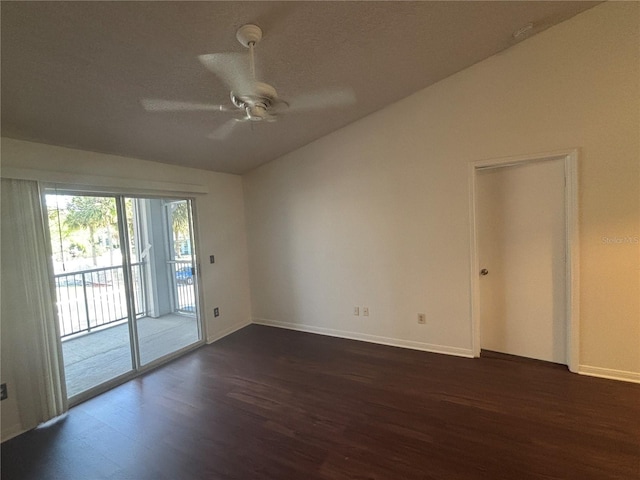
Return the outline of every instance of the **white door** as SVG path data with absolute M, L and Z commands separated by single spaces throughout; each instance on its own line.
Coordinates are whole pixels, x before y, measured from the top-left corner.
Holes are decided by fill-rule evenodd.
M 563 160 L 549 160 L 510 166 L 482 169 L 477 172 L 477 185 L 478 245 L 480 272 L 480 341 L 482 349 L 566 364 L 565 254 L 566 244 L 564 195 L 565 181 Z

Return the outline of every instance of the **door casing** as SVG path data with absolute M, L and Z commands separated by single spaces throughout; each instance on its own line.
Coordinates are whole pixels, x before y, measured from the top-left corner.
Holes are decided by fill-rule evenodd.
M 578 372 L 579 362 L 579 240 L 578 232 L 578 196 L 577 173 L 578 153 L 577 149 L 572 149 L 553 152 L 476 161 L 469 164 L 470 216 L 470 261 L 471 301 L 472 349 L 474 357 L 479 357 L 481 348 L 480 339 L 480 299 L 478 235 L 477 194 L 477 172 L 482 169 L 521 165 L 534 162 L 554 160 L 563 160 L 566 182 L 565 194 L 564 196 L 566 253 L 565 262 L 565 296 L 566 340 L 567 364 L 571 372 Z

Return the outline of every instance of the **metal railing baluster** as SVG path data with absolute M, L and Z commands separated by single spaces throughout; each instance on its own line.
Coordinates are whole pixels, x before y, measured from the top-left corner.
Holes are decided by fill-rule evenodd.
M 60 324 L 61 338 L 84 332 L 88 333 L 97 328 L 126 320 L 127 314 L 123 312 L 123 296 L 124 284 L 121 280 L 122 276 L 122 266 L 115 267 L 104 267 L 54 275 Z M 135 288 L 136 316 L 140 317 L 146 315 L 146 309 L 143 280 L 141 273 L 143 262 L 132 264 L 132 269 L 135 273 L 133 279 Z M 86 318 L 86 322 L 82 322 L 83 314 Z
M 90 318 L 88 302 L 86 301 L 87 297 L 87 291 L 86 286 L 85 275 L 83 272 L 82 277 L 83 292 L 85 300 L 84 305 L 85 303 L 85 309 L 87 328 L 87 332 L 91 332 Z

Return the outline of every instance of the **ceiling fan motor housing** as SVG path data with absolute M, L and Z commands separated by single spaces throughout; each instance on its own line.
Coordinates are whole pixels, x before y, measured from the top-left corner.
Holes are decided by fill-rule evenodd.
M 261 103 L 257 103 L 254 105 L 250 105 L 245 108 L 247 119 L 253 121 L 260 121 L 266 118 L 268 114 L 266 105 Z
M 238 94 L 231 91 L 231 102 L 237 107 L 245 110 L 248 119 L 258 121 L 264 119 L 268 114 L 269 109 L 277 100 L 277 93 L 274 87 L 265 83 L 259 82 L 255 82 L 253 90 L 250 94 Z

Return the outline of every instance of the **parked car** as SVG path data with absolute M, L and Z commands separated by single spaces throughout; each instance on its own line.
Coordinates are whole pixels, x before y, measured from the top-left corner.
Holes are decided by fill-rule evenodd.
M 193 269 L 190 265 L 176 270 L 175 276 L 177 283 L 192 285 L 194 281 L 193 276 Z

